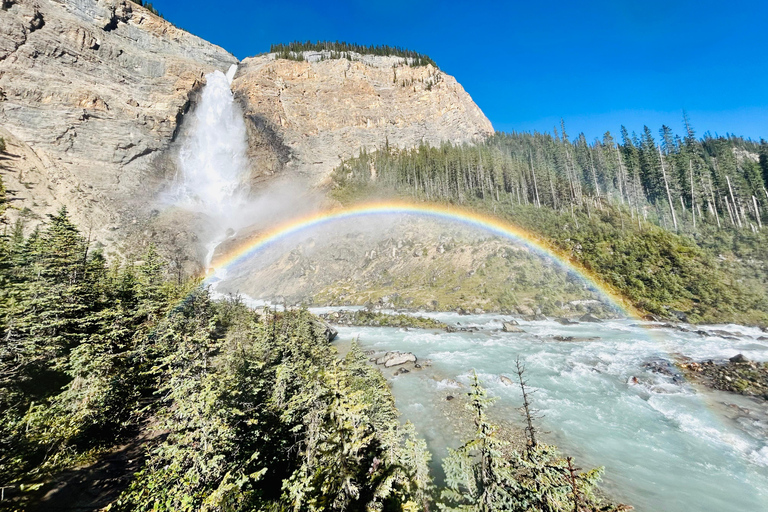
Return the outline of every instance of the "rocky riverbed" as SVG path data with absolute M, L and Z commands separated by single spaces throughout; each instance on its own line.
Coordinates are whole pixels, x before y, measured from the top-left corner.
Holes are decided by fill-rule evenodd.
M 725 361 L 717 361 L 710 360 L 699 362 L 685 362 L 678 365 L 688 377 L 711 388 L 760 398 L 768 401 L 768 363 L 751 361 L 742 354 L 738 354 Z

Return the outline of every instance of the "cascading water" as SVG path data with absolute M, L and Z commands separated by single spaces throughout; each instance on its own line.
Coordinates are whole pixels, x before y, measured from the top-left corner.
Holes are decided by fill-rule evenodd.
M 242 210 L 245 204 L 247 192 L 247 161 L 246 157 L 247 143 L 246 129 L 242 113 L 234 100 L 230 85 L 238 66 L 232 65 L 226 75 L 218 70 L 206 75 L 206 84 L 202 92 L 201 99 L 194 112 L 193 123 L 189 134 L 183 144 L 178 158 L 179 170 L 173 202 L 181 207 L 203 213 L 216 223 L 219 234 L 208 244 L 205 265 L 209 265 L 216 248 L 227 236 L 227 231 L 242 226 Z

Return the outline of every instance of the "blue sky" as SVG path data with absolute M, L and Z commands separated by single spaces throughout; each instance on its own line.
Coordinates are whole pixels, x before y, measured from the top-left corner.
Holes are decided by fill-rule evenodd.
M 768 0 L 562 1 L 537 2 L 439 1 L 289 1 L 273 2 L 226 0 L 215 2 L 196 0 L 156 0 L 153 5 L 173 23 L 230 51 L 240 59 L 269 50 L 270 43 L 297 40 L 342 40 L 351 42 L 402 46 L 430 55 L 444 71 L 456 77 L 498 130 L 550 131 L 563 116 L 569 136 L 584 132 L 590 140 L 608 130 L 617 135 L 621 124 L 638 133 L 646 123 L 656 133 L 663 123 L 682 133 L 682 108 L 687 110 L 698 133 L 733 133 L 756 139 L 768 136 Z

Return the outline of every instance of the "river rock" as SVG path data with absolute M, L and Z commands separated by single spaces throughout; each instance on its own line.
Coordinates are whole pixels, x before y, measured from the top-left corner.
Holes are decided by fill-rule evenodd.
M 524 333 L 525 331 L 516 325 L 509 322 L 505 322 L 502 324 L 502 328 L 503 332 L 512 333 Z
M 759 341 L 768 341 L 768 336 L 760 336 L 756 339 Z
M 387 352 L 384 356 L 377 359 L 375 364 L 383 365 L 387 368 L 404 364 L 410 362 L 416 362 L 417 360 L 416 356 L 412 353 L 408 352 L 396 352 Z
M 724 330 L 718 330 L 720 329 L 716 330 L 711 330 L 711 335 L 722 337 L 727 339 L 730 338 L 735 338 L 737 339 L 744 335 L 740 333 L 736 333 Z
M 500 381 L 504 384 L 508 386 L 512 386 L 515 384 L 514 383 L 509 377 L 502 375 L 500 377 Z
M 601 322 L 601 320 L 592 314 L 591 313 L 587 313 L 582 316 L 578 319 L 582 322 Z
M 317 323 L 322 330 L 324 336 L 328 342 L 332 341 L 337 337 L 338 333 L 336 329 L 332 327 L 328 324 L 321 320 L 317 320 Z
M 584 337 L 566 336 L 556 335 L 552 337 L 554 340 L 562 342 L 584 342 L 595 341 L 601 339 L 598 337 Z
M 730 358 L 729 359 L 730 362 L 735 363 L 748 363 L 750 362 L 748 358 L 747 358 L 742 354 L 740 353 Z
M 567 318 L 561 317 L 560 318 L 556 318 L 555 321 L 562 325 L 575 325 L 579 323 L 578 321 L 571 320 Z

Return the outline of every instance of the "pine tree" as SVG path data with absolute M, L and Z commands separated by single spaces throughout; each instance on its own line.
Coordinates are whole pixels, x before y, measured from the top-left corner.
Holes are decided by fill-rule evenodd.
M 520 487 L 515 479 L 512 467 L 503 452 L 507 447 L 507 443 L 498 437 L 497 427 L 489 422 L 487 416 L 487 409 L 495 400 L 487 397 L 487 391 L 482 387 L 476 372 L 473 372 L 468 408 L 472 410 L 476 427 L 475 435 L 456 450 L 449 449 L 449 454 L 443 462 L 443 467 L 446 477 L 446 486 L 441 495 L 443 501 L 437 505 L 444 511 L 466 512 L 473 511 L 481 512 L 523 510 L 523 503 L 517 497 Z

